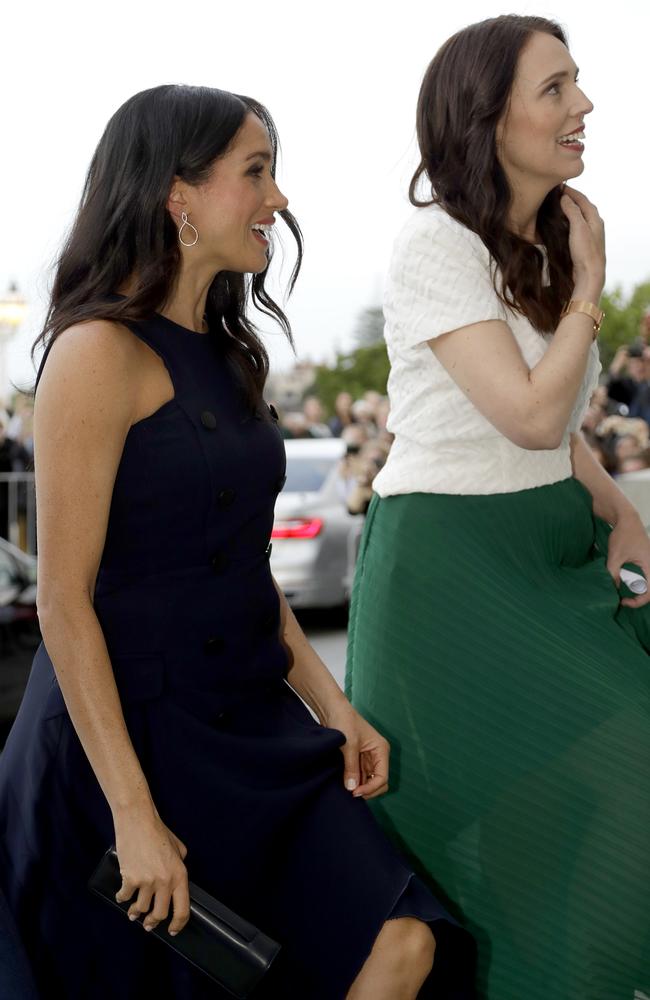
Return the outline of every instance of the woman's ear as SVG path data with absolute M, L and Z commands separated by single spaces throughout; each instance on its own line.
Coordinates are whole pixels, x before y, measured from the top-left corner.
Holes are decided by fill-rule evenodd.
M 167 201 L 167 208 L 174 220 L 179 224 L 181 220 L 181 213 L 187 210 L 188 203 L 184 193 L 185 184 L 180 178 L 174 177 Z

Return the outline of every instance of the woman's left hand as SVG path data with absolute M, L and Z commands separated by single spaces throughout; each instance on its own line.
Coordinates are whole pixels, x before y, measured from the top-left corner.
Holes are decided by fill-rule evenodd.
M 340 748 L 344 758 L 344 786 L 356 797 L 371 799 L 386 793 L 388 789 L 389 763 L 390 746 L 387 740 L 359 715 L 349 702 L 344 703 L 327 713 L 327 717 L 322 720 L 324 725 L 341 731 L 346 736 L 346 743 Z
M 636 513 L 622 516 L 614 527 L 609 537 L 607 567 L 617 586 L 620 587 L 620 569 L 626 563 L 632 563 L 639 567 L 649 584 L 649 590 L 644 594 L 633 598 L 627 597 L 621 599 L 621 604 L 634 608 L 638 608 L 650 603 L 650 539 L 639 516 Z

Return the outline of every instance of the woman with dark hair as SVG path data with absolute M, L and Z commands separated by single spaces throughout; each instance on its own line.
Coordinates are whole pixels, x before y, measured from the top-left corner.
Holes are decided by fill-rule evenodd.
M 584 443 L 579 428 L 600 371 L 596 341 L 605 268 L 604 225 L 591 202 L 564 183 L 583 172 L 584 119 L 593 107 L 577 83 L 577 70 L 560 27 L 540 17 L 503 16 L 467 27 L 445 42 L 425 73 L 416 118 L 421 158 L 409 194 L 417 209 L 396 241 L 385 297 L 393 448 L 375 487 L 362 541 L 351 613 L 348 691 L 357 710 L 388 734 L 400 755 L 396 789 L 374 811 L 435 880 L 479 942 L 479 996 L 493 1000 L 626 1000 L 650 994 L 649 828 L 650 824 L 650 594 L 635 596 L 621 583 L 620 568 L 629 561 L 650 577 L 650 543 L 639 517 Z
M 0 762 L 0 881 L 44 997 L 89 1000 L 221 997 L 221 989 L 89 892 L 86 882 L 114 840 L 123 883 L 116 897 L 148 931 L 162 922 L 169 935 L 181 934 L 188 919 L 188 878 L 280 943 L 282 951 L 255 996 L 302 1000 L 412 998 L 418 994 L 455 997 L 444 966 L 471 941 L 394 852 L 363 801 L 387 790 L 388 744 L 349 704 L 303 634 L 271 575 L 269 557 L 274 501 L 284 482 L 285 453 L 273 410 L 262 401 L 268 356 L 247 311 L 251 302 L 290 332 L 288 321 L 264 287 L 278 214 L 301 246 L 300 231 L 275 180 L 277 134 L 265 108 L 247 98 L 208 88 L 162 86 L 133 96 L 112 117 L 93 157 L 80 209 L 58 264 L 37 381 L 35 425 L 39 558 L 39 614 L 43 635 L 20 710 Z M 312 707 L 322 725 L 314 721 L 298 694 Z M 443 938 L 432 973 L 434 945 Z

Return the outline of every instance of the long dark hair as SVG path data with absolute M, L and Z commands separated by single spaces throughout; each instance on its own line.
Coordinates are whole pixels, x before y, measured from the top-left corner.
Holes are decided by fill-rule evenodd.
M 564 304 L 573 292 L 572 265 L 568 241 L 569 224 L 560 207 L 561 187 L 553 188 L 538 210 L 537 229 L 548 255 L 550 286 L 543 286 L 543 255 L 536 247 L 507 229 L 507 215 L 513 195 L 496 153 L 496 127 L 507 107 L 520 53 L 533 32 L 546 32 L 567 45 L 567 38 L 559 25 L 542 17 L 505 15 L 471 25 L 445 41 L 425 72 L 417 107 L 417 132 L 421 159 L 409 186 L 410 202 L 419 207 L 436 203 L 481 238 L 501 272 L 502 286 L 494 274 L 495 289 L 505 303 L 525 315 L 539 331 L 555 330 Z M 420 182 L 425 175 L 431 186 L 431 198 L 423 200 L 416 194 Z
M 44 327 L 31 349 L 32 361 L 39 342 L 47 346 L 68 326 L 91 319 L 138 322 L 148 319 L 166 302 L 175 285 L 181 261 L 177 229 L 165 205 L 175 175 L 193 185 L 205 181 L 215 161 L 227 151 L 249 112 L 256 114 L 268 130 L 273 152 L 273 173 L 278 147 L 277 130 L 266 108 L 250 98 L 207 87 L 163 85 L 138 93 L 126 101 L 110 119 L 90 164 L 77 216 L 58 258 L 49 307 Z M 277 321 L 293 346 L 289 320 L 265 289 L 265 271 L 251 276 L 233 272 L 218 272 L 207 293 L 206 316 L 210 329 L 223 331 L 225 349 L 241 374 L 250 406 L 258 404 L 268 372 L 268 354 L 246 309 L 250 303 Z M 302 234 L 291 212 L 279 212 L 297 243 L 297 259 L 289 280 L 289 293 L 293 288 L 302 261 Z M 110 296 L 135 272 L 138 286 L 130 296 L 114 301 Z

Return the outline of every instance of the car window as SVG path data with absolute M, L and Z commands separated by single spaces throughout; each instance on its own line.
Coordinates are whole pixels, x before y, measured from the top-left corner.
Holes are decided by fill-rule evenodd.
M 327 477 L 338 460 L 334 458 L 296 458 L 290 457 L 287 461 L 285 492 L 316 492 L 320 490 Z

